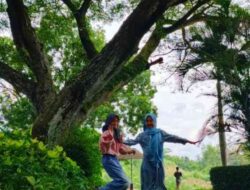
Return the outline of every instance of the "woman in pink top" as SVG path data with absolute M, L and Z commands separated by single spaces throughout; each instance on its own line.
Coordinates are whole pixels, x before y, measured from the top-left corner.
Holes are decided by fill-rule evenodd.
M 121 135 L 120 134 L 118 127 L 119 122 L 119 118 L 118 116 L 114 114 L 110 114 L 107 118 L 105 124 L 102 129 L 103 132 L 100 138 L 100 143 L 99 141 L 101 151 L 103 156 L 102 159 L 102 163 L 104 168 L 108 174 L 108 175 L 114 180 L 106 185 L 106 186 L 98 188 L 100 190 L 127 190 L 127 187 L 128 189 L 130 183 L 121 166 L 117 158 L 118 154 L 128 154 L 135 153 L 135 151 L 126 146 L 127 145 L 122 144 L 123 140 L 123 136 Z

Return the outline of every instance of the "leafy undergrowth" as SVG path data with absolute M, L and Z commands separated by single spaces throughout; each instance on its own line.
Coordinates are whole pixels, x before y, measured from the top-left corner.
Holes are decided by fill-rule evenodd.
M 32 140 L 26 132 L 14 131 L 8 134 L 0 133 L 0 189 L 6 190 L 19 189 L 35 189 L 40 190 L 44 189 L 48 190 L 51 189 L 55 190 L 64 189 L 88 189 L 88 183 L 83 171 L 80 168 L 74 161 L 67 157 L 62 147 L 58 146 L 51 150 L 46 147 L 43 143 L 36 140 Z

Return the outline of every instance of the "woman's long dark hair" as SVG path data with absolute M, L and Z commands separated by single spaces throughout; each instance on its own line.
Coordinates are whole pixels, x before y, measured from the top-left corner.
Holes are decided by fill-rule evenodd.
M 105 123 L 102 128 L 102 132 L 103 132 L 107 131 L 110 124 L 113 120 L 113 119 L 117 118 L 119 121 L 119 117 L 118 115 L 111 113 L 113 114 L 109 114 L 105 122 Z M 121 132 L 119 128 L 118 129 L 114 129 L 114 137 L 117 141 L 118 139 L 119 141 L 120 137 Z
M 106 132 L 104 131 L 108 130 L 108 128 L 111 122 L 112 122 L 114 118 L 117 118 L 119 121 L 119 116 L 115 114 L 112 113 L 111 115 L 110 113 L 106 119 L 105 123 L 102 128 L 102 132 Z

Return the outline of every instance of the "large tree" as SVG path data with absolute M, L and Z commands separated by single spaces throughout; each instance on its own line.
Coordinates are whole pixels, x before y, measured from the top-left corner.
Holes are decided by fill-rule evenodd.
M 6 8 L 12 34 L 12 39 L 1 38 L 2 47 L 0 58 L 0 77 L 8 82 L 20 93 L 24 94 L 35 107 L 37 115 L 33 125 L 32 136 L 52 144 L 62 144 L 65 136 L 75 124 L 85 121 L 91 111 L 110 98 L 113 92 L 127 84 L 152 65 L 147 61 L 158 46 L 161 40 L 168 34 L 177 30 L 201 21 L 205 21 L 204 13 L 211 14 L 207 10 L 212 7 L 214 1 L 206 0 L 189 1 L 183 0 L 149 0 L 118 2 L 93 0 L 75 1 L 71 0 L 53 1 L 41 1 L 7 0 L 1 4 L 1 10 Z M 99 20 L 108 22 L 112 17 L 108 17 L 108 12 L 124 13 L 128 10 L 131 12 L 113 38 L 99 49 L 101 41 L 95 40 L 95 35 L 101 35 L 90 26 Z M 66 65 L 70 73 L 70 77 L 65 73 L 64 81 L 58 84 L 56 80 L 57 74 L 56 69 L 59 61 L 62 67 Z M 139 44 L 144 35 L 150 31 L 149 37 L 139 50 Z M 56 28 L 57 22 L 61 22 L 60 28 Z M 75 51 L 68 51 L 69 47 Z

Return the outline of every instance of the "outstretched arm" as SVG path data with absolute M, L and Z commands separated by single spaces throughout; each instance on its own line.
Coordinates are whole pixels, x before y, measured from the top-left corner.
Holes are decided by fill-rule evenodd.
M 161 131 L 163 139 L 164 142 L 168 142 L 177 143 L 185 144 L 190 142 L 192 142 L 188 140 L 174 135 L 169 134 L 162 130 Z
M 195 144 L 201 141 L 191 141 L 184 138 L 178 137 L 179 136 L 169 134 L 162 130 L 161 131 L 164 143 L 165 142 L 180 143 L 183 144 L 189 143 L 190 144 Z
M 136 153 L 135 149 L 133 149 L 123 144 L 120 148 L 119 151 L 119 153 L 123 155 L 128 154 L 135 154 Z
M 129 146 L 135 145 L 139 143 L 140 141 L 140 134 L 134 139 L 128 139 L 123 142 L 125 144 Z

